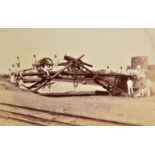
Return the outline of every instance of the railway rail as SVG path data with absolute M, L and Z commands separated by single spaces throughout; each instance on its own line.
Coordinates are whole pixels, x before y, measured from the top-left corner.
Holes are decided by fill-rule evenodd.
M 58 126 L 65 126 L 63 125 L 72 126 L 90 126 L 88 125 L 102 126 L 106 125 L 107 126 L 130 126 L 136 126 L 139 124 L 134 124 L 130 123 L 122 122 L 111 120 L 96 119 L 96 118 L 82 116 L 69 114 L 64 113 L 54 112 L 42 110 L 20 106 L 8 104 L 6 103 L 0 103 L 0 118 L 10 119 L 20 121 L 24 123 L 25 122 L 32 124 L 30 125 L 51 126 L 55 125 Z

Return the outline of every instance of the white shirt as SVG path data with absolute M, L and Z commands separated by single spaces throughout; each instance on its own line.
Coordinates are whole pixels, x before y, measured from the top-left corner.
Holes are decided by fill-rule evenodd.
M 24 83 L 23 80 L 20 80 L 19 82 L 19 86 L 21 89 L 23 85 L 24 87 Z
M 37 63 L 37 59 L 35 58 L 33 58 L 32 63 L 32 65 L 36 65 Z
M 45 66 L 44 69 L 45 72 L 49 71 L 48 70 L 48 66 Z
M 128 80 L 127 82 L 127 86 L 130 88 L 134 87 L 133 86 L 133 81 L 132 80 Z
M 105 71 L 105 73 L 111 73 L 111 70 L 107 68 Z
M 148 88 L 152 88 L 152 81 L 149 79 L 147 79 L 147 85 L 146 83 L 147 87 Z
M 46 72 L 48 72 L 53 68 L 50 66 L 45 66 L 43 70 Z
M 131 75 L 131 69 L 127 69 L 126 71 L 126 75 Z
M 17 59 L 16 62 L 17 68 L 20 68 L 21 67 L 20 60 L 21 59 Z
M 119 69 L 118 73 L 121 74 L 125 73 L 124 72 L 123 69 Z

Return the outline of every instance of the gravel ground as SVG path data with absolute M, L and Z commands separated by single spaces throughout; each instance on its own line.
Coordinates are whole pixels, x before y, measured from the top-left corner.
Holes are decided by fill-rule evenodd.
M 107 120 L 116 121 L 141 125 L 155 125 L 155 96 L 151 97 L 132 98 L 128 97 L 123 97 L 103 96 L 99 96 L 77 97 L 46 97 L 37 95 L 30 92 L 20 90 L 20 89 L 4 80 L 5 79 L 1 79 L 0 82 L 0 103 L 5 103 L 22 106 L 45 110 L 57 112 L 62 112 L 64 113 L 90 117 L 95 118 Z

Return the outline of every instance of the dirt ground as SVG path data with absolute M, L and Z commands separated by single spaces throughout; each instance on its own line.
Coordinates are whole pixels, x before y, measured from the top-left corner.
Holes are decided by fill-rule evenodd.
M 0 79 L 0 103 L 5 103 L 14 105 L 18 105 L 26 107 L 31 107 L 37 109 L 46 110 L 56 112 L 60 112 L 68 114 L 72 114 L 82 116 L 100 119 L 107 120 L 116 121 L 141 125 L 155 125 L 155 96 L 149 97 L 134 98 L 126 97 L 101 96 L 74 97 L 46 97 L 37 95 L 30 92 L 21 90 L 17 87 L 12 84 L 11 84 L 4 79 Z M 4 119 L 0 119 L 0 125 L 6 125 L 8 124 Z M 18 124 L 15 123 L 14 125 Z M 4 124 L 2 123 L 5 122 Z M 13 121 L 12 124 L 14 123 Z M 19 124 L 20 126 L 20 121 Z

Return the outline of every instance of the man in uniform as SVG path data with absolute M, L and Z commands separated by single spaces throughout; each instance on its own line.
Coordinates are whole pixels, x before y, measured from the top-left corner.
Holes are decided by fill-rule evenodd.
M 35 70 L 36 69 L 37 61 L 36 55 L 34 53 L 33 57 L 32 64 L 33 69 Z
M 20 63 L 20 59 L 18 55 L 17 57 L 16 64 L 18 69 L 20 69 L 21 65 Z
M 53 70 L 56 71 L 58 70 L 58 68 L 60 61 L 57 55 L 55 53 L 53 61 L 54 66 Z
M 134 95 L 133 94 L 133 82 L 129 77 L 127 81 L 128 94 L 130 96 Z
M 145 96 L 147 90 L 146 87 L 146 79 L 141 78 L 137 80 L 139 80 L 139 87 L 138 91 L 134 94 L 134 97 L 141 97 Z
M 120 74 L 124 74 L 123 69 L 123 67 L 121 66 L 118 72 Z
M 15 73 L 15 65 L 13 64 L 10 66 L 12 67 L 11 70 L 14 75 Z
M 109 74 L 110 73 L 111 73 L 110 67 L 108 65 L 105 71 L 105 73 Z
M 152 86 L 152 81 L 148 78 L 146 82 L 146 86 L 147 96 L 150 97 L 151 96 Z
M 13 64 L 12 63 L 12 67 L 13 68 L 9 69 L 10 75 L 10 81 L 11 83 L 15 83 L 15 71 L 16 73 L 15 69 L 15 65 Z
M 43 69 L 44 71 L 45 73 L 46 71 L 47 77 L 48 79 L 50 76 L 50 72 L 52 68 L 49 64 L 46 64 Z
M 19 75 L 20 75 L 20 69 L 21 65 L 19 56 L 17 56 L 16 59 L 16 63 L 15 63 L 17 68 L 16 69 L 16 74 Z

